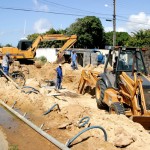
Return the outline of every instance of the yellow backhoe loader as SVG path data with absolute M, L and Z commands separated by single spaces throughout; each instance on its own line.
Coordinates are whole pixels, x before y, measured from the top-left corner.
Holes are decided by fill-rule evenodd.
M 36 49 L 37 49 L 39 44 L 41 41 L 45 41 L 48 40 L 46 41 L 62 40 L 66 40 L 66 43 L 62 46 L 58 52 L 58 59 L 61 59 L 62 55 L 63 57 L 64 51 L 64 50 L 69 49 L 77 40 L 77 36 L 75 35 L 69 36 L 61 34 L 53 34 L 49 35 L 39 35 L 33 43 L 31 42 L 33 41 L 25 40 L 20 40 L 17 47 L 6 47 L 0 48 L 0 56 L 2 56 L 8 52 L 10 53 L 11 57 L 18 60 L 19 59 L 33 59 L 35 57 L 36 53 Z
M 148 74 L 145 66 L 141 51 L 140 49 L 132 48 L 126 48 L 120 47 L 116 49 L 116 50 L 118 54 L 116 61 L 116 66 L 114 66 L 113 70 L 108 69 L 108 65 L 110 61 L 115 50 L 110 50 L 109 53 L 107 61 L 105 65 L 104 71 L 103 73 L 98 75 L 98 79 L 96 85 L 96 90 L 95 88 L 96 94 L 96 100 L 98 108 L 102 108 L 105 109 L 109 108 L 109 113 L 123 114 L 133 119 L 133 121 L 137 122 L 143 125 L 146 129 L 150 130 L 150 81 L 147 77 Z

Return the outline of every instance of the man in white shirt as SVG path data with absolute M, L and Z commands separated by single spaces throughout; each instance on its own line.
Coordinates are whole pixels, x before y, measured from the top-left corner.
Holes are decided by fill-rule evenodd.
M 6 75 L 10 74 L 9 73 L 9 69 L 10 59 L 10 53 L 7 52 L 6 55 L 3 56 L 2 65 L 3 70 Z

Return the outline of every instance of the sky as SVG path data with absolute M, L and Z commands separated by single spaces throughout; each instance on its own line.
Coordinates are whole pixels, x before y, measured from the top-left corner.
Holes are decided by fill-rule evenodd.
M 68 27 L 73 23 L 79 18 L 82 18 L 86 16 L 94 16 L 98 17 L 101 21 L 103 27 L 106 32 L 113 30 L 113 21 L 105 21 L 108 19 L 112 20 L 113 14 L 113 0 L 1 0 L 0 3 L 0 45 L 12 44 L 15 48 L 20 39 L 25 37 L 30 34 L 37 33 L 43 33 L 47 31 L 51 28 L 57 29 L 64 29 Z M 150 0 L 116 0 L 116 31 L 122 32 L 121 31 L 130 33 L 139 31 L 141 29 L 150 29 Z

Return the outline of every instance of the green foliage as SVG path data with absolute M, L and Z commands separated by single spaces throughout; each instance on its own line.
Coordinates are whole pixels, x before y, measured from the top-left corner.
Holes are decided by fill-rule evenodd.
M 43 41 L 39 44 L 39 48 L 52 48 L 50 47 L 54 48 L 58 48 L 63 46 L 62 45 L 64 44 L 64 41 Z M 42 35 L 49 34 L 65 34 L 66 31 L 64 30 L 56 30 L 53 28 L 50 29 L 50 30 L 42 34 Z M 34 40 L 41 34 L 35 33 L 31 35 L 28 35 L 27 39 L 28 37 L 28 41 L 29 40 L 35 41 Z
M 71 35 L 76 34 L 78 38 L 77 42 L 75 43 L 74 47 L 79 48 L 104 48 L 106 44 L 107 45 L 113 45 L 113 32 L 107 32 L 105 33 L 102 25 L 100 19 L 94 16 L 87 16 L 83 18 L 79 18 L 67 28 L 64 30 L 56 30 L 53 28 L 43 34 L 64 34 Z M 120 46 L 124 46 L 143 47 L 149 47 L 150 43 L 150 30 L 141 30 L 132 34 L 134 35 L 132 36 L 131 36 L 126 32 L 116 32 L 116 45 Z M 55 41 L 45 41 L 40 43 L 39 46 L 40 48 L 44 48 L 48 47 L 51 48 L 51 47 L 55 48 L 59 48 L 63 46 L 64 42 L 65 41 L 57 41 L 53 40 Z M 28 38 L 29 40 L 33 40 L 33 41 L 37 38 L 39 34 L 35 33 L 36 34 L 29 35 Z
M 27 39 L 33 41 L 41 34 L 35 33 L 33 34 L 29 35 L 28 34 Z
M 129 42 L 130 45 L 134 47 L 145 47 L 149 48 L 150 46 L 150 30 L 140 30 L 137 32 L 133 32 L 133 36 L 131 38 Z
M 9 148 L 9 150 L 18 150 L 18 146 L 16 145 L 11 145 Z
M 103 48 L 104 46 L 104 42 L 103 44 L 104 38 L 103 40 L 104 30 L 100 20 L 94 16 L 85 16 L 87 17 L 77 19 L 77 21 L 75 23 L 71 24 L 69 28 L 66 29 L 67 33 L 68 34 L 73 35 L 71 34 L 76 34 L 78 38 L 77 43 L 76 42 L 75 47 L 82 48 Z
M 7 44 L 3 47 L 12 47 L 12 45 L 11 44 Z
M 128 46 L 128 42 L 131 37 L 127 32 L 116 32 L 116 45 L 119 46 Z M 104 44 L 109 45 L 113 45 L 113 32 L 106 32 L 105 35 L 106 43 Z
M 35 60 L 40 61 L 43 63 L 46 63 L 47 62 L 47 58 L 44 56 L 40 56 L 42 57 L 35 58 Z

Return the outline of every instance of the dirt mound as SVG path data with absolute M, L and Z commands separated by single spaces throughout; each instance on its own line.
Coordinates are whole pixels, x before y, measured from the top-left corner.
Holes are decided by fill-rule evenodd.
M 38 68 L 33 65 L 28 66 L 30 74 L 29 75 L 29 79 L 27 79 L 26 85 L 33 87 L 39 90 L 39 92 L 28 92 L 21 90 L 17 89 L 9 82 L 4 78 L 0 78 L 0 99 L 7 101 L 7 104 L 11 107 L 15 100 L 17 102 L 16 107 L 24 111 L 34 115 L 34 117 L 31 117 L 33 122 L 34 121 L 39 124 L 43 121 L 45 125 L 44 128 L 49 130 L 46 131 L 53 135 L 61 141 L 65 143 L 69 139 L 73 137 L 82 130 L 89 126 L 99 126 L 103 127 L 106 131 L 108 138 L 108 142 L 104 142 L 104 135 L 102 131 L 98 129 L 93 129 L 88 131 L 75 140 L 73 143 L 72 149 L 79 149 L 83 150 L 98 149 L 108 150 L 123 149 L 128 150 L 135 149 L 140 150 L 145 149 L 149 149 L 150 145 L 150 135 L 140 124 L 132 122 L 132 121 L 123 115 L 110 115 L 103 110 L 98 110 L 96 104 L 95 98 L 93 99 L 90 94 L 84 95 L 79 95 L 75 92 L 77 89 L 81 74 L 83 68 L 79 66 L 79 70 L 72 70 L 70 64 L 62 64 L 63 72 L 63 88 L 59 92 L 54 89 L 48 89 L 45 87 L 40 87 L 42 81 L 43 83 L 45 79 L 50 80 L 54 80 L 56 77 L 56 72 L 57 64 L 47 63 L 40 68 Z M 90 69 L 94 71 L 102 72 L 104 67 L 103 65 L 95 66 L 88 65 L 85 69 Z M 78 123 L 84 116 L 88 116 L 90 119 L 88 123 L 83 127 L 79 128 Z M 47 115 L 42 115 L 46 112 L 56 103 L 60 106 L 60 111 L 56 108 Z

